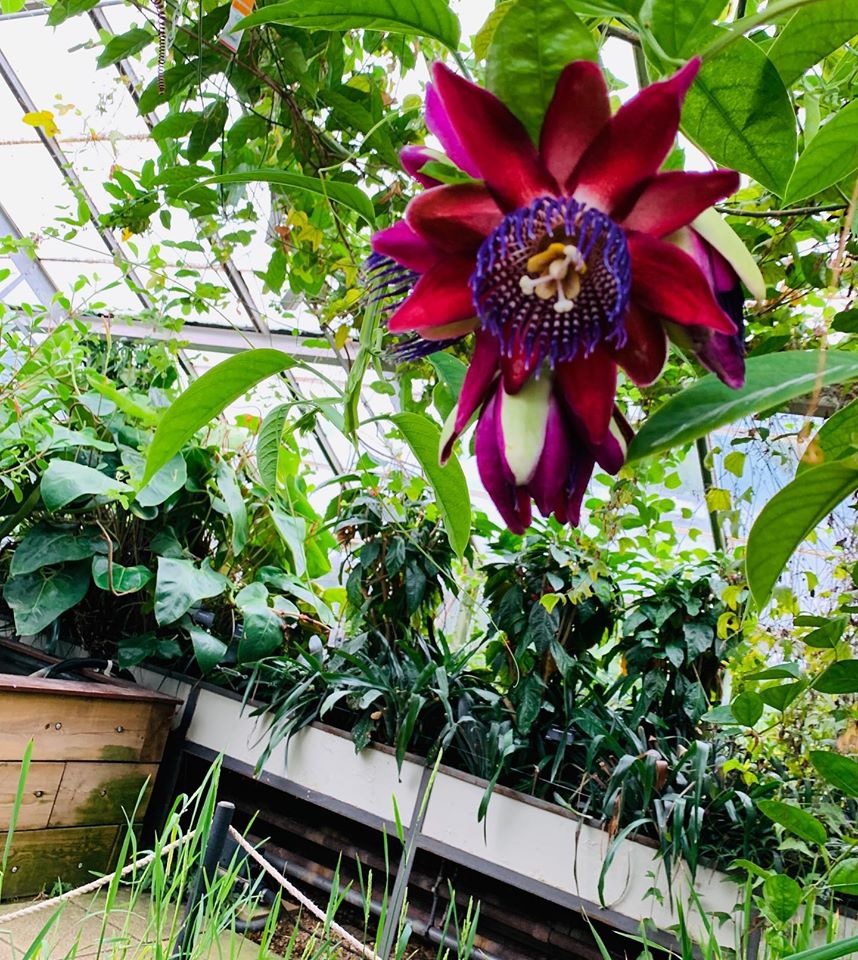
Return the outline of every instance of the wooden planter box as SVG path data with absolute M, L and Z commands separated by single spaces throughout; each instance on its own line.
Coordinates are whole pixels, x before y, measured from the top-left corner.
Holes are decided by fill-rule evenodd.
M 50 887 L 58 880 L 77 886 L 108 870 L 129 821 L 143 818 L 177 703 L 175 699 L 132 684 L 96 678 L 77 681 L 50 679 L 0 673 L 0 853 L 5 845 L 28 741 L 33 741 L 32 756 L 2 886 L 3 899 L 30 896 Z M 4 652 L 13 652 L 20 663 L 20 646 L 0 642 L 0 670 Z M 45 665 L 46 657 L 33 654 L 33 671 Z

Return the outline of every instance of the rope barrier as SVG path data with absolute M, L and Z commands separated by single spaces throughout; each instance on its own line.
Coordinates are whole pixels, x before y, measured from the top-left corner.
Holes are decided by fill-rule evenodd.
M 50 908 L 96 891 L 102 887 L 110 884 L 116 875 L 117 871 L 113 872 L 75 889 L 49 899 L 35 902 L 20 909 L 7 914 L 0 914 L 0 925 L 4 925 L 24 917 Z M 191 839 L 194 834 L 189 833 L 166 845 L 159 851 L 153 852 L 128 865 L 119 872 L 119 876 L 123 877 L 135 870 L 144 868 L 151 864 L 158 857 L 169 853 L 178 848 Z
M 234 828 L 230 825 L 229 832 L 231 837 L 238 845 L 259 866 L 283 887 L 287 893 L 304 907 L 317 919 L 323 923 L 353 950 L 369 960 L 383 960 L 378 954 L 358 940 L 341 926 L 334 921 L 329 919 L 325 913 L 299 890 L 282 874 L 278 871 Z

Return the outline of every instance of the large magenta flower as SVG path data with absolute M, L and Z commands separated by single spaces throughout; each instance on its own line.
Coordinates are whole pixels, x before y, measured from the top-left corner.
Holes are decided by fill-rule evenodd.
M 595 462 L 612 473 L 621 467 L 632 431 L 615 404 L 618 367 L 641 387 L 657 380 L 666 361 L 668 335 L 733 387 L 741 385 L 744 373 L 740 276 L 756 293 L 760 277 L 749 255 L 716 214 L 720 229 L 702 214 L 738 188 L 738 174 L 724 169 L 706 173 L 658 172 L 676 138 L 683 98 L 700 65 L 694 60 L 670 79 L 647 87 L 612 116 L 602 71 L 591 62 L 574 62 L 563 70 L 545 117 L 537 149 L 519 121 L 494 95 L 436 63 L 426 102 L 426 121 L 452 162 L 471 180 L 444 185 L 423 170 L 438 155 L 420 146 L 405 149 L 402 164 L 427 189 L 409 203 L 404 221 L 376 234 L 369 269 L 374 296 L 391 309 L 389 331 L 408 335 L 399 356 L 423 356 L 475 332 L 473 355 L 457 407 L 444 431 L 442 460 L 477 411 L 476 453 L 482 481 L 511 530 L 521 532 L 530 524 L 532 499 L 543 514 L 574 524 Z

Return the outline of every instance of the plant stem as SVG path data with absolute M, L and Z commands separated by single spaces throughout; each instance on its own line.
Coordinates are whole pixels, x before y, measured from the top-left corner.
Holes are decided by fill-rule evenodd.
M 784 14 L 821 0 L 780 0 L 767 4 L 765 9 L 749 16 L 743 17 L 735 22 L 717 39 L 701 53 L 701 59 L 705 62 L 757 26 L 771 22 L 775 19 Z
M 814 205 L 801 207 L 769 210 L 762 211 L 758 210 L 745 210 L 727 205 L 715 205 L 718 211 L 725 214 L 750 218 L 786 218 L 794 216 L 804 216 L 827 212 L 838 212 L 843 210 L 847 207 L 847 203 L 832 203 L 834 204 Z

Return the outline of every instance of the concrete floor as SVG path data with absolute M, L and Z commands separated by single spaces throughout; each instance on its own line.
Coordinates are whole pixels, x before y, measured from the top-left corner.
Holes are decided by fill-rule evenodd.
M 156 956 L 151 920 L 148 914 L 149 900 L 139 895 L 132 911 L 127 893 L 120 891 L 115 907 L 104 921 L 104 902 L 102 897 L 91 897 L 65 902 L 59 916 L 46 935 L 40 949 L 29 960 L 66 960 L 151 960 Z M 25 905 L 19 902 L 0 905 L 0 960 L 23 960 L 42 929 L 55 913 L 55 909 L 48 909 L 4 924 L 3 917 Z M 260 947 L 238 935 L 226 932 L 193 955 L 193 960 L 259 960 Z

